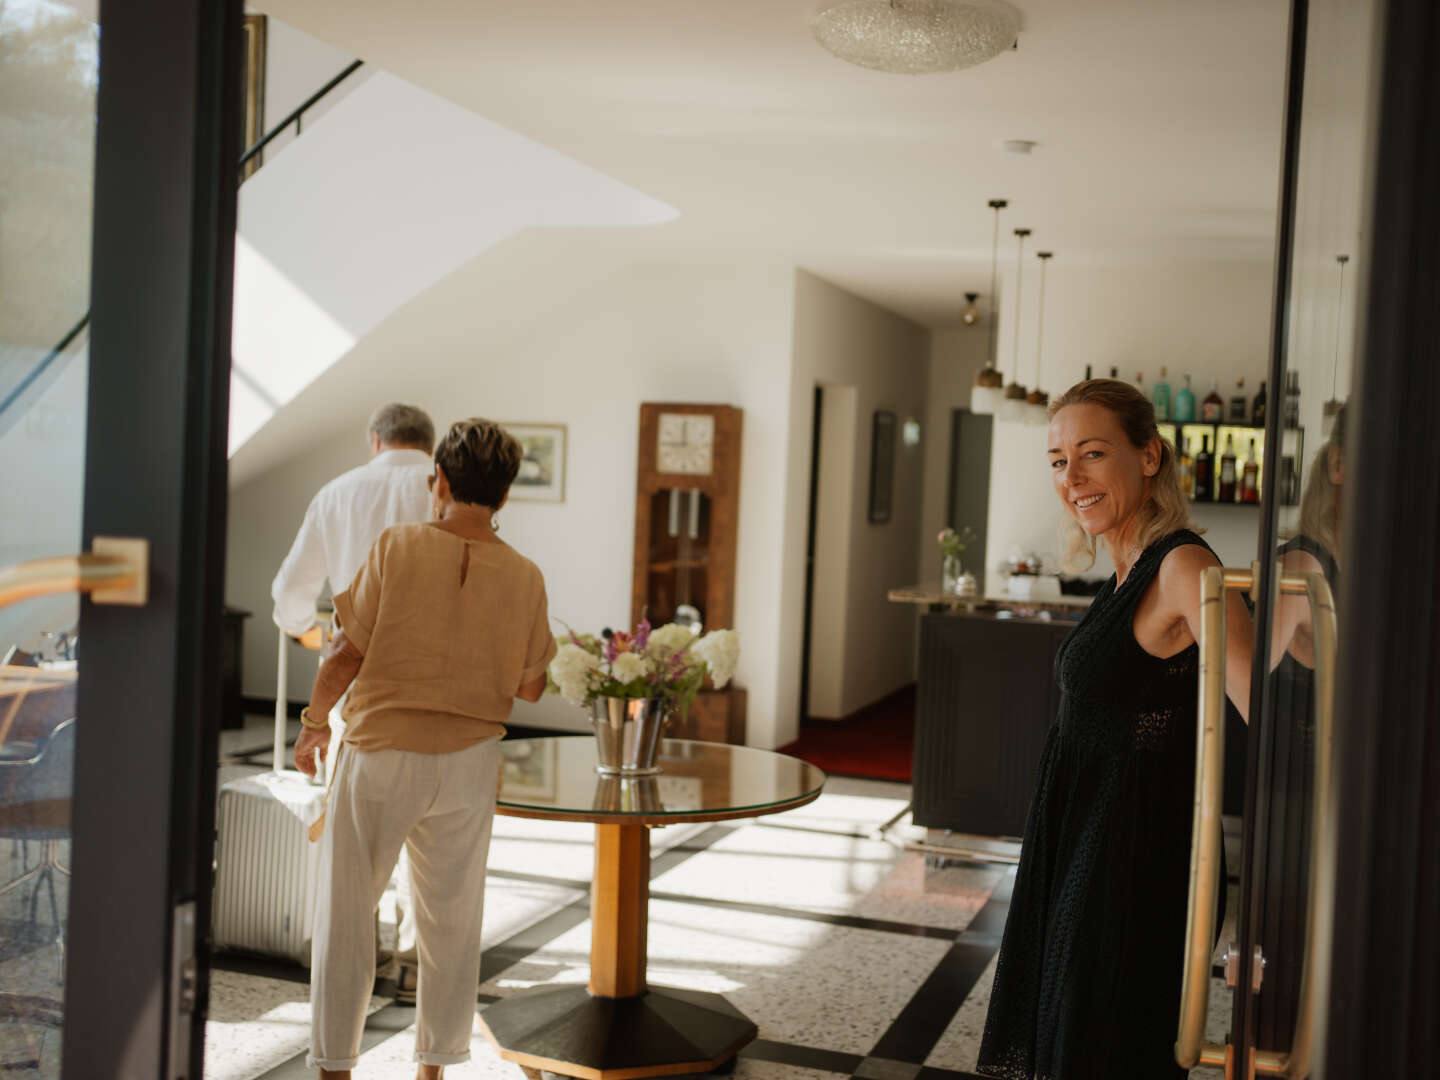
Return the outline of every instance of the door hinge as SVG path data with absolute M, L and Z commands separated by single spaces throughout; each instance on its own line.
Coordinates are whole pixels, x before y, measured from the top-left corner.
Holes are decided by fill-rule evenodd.
M 190 1066 L 190 1053 L 196 1008 L 198 1003 L 198 965 L 195 947 L 196 917 L 195 902 L 187 901 L 176 906 L 173 912 L 169 1019 L 170 1049 L 167 1073 L 168 1080 L 189 1080 Z
M 1238 982 L 1240 952 L 1235 943 L 1231 942 L 1227 946 L 1223 958 L 1224 978 L 1227 986 L 1234 988 Z M 1258 993 L 1261 989 L 1266 962 L 1261 949 L 1257 944 L 1253 950 L 1251 969 L 1251 990 Z

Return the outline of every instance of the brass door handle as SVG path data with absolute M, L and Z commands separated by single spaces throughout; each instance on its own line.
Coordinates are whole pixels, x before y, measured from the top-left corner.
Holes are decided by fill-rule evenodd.
M 1225 593 L 1229 590 L 1254 590 L 1259 566 L 1249 570 L 1213 567 L 1203 571 L 1200 647 L 1197 754 L 1190 883 L 1182 996 L 1175 1048 L 1176 1062 L 1187 1069 L 1202 1065 L 1228 1067 L 1232 1046 L 1203 1043 L 1219 882 L 1224 752 Z M 1334 865 L 1329 804 L 1334 691 L 1334 662 L 1337 632 L 1333 596 L 1322 573 L 1281 576 L 1280 593 L 1306 594 L 1310 601 L 1315 648 L 1317 723 L 1309 907 L 1300 999 L 1292 1048 L 1288 1054 L 1256 1050 L 1254 1072 L 1303 1080 L 1308 1074 L 1317 1000 L 1323 999 L 1328 972 L 1319 943 L 1329 938 L 1334 904 L 1321 898 L 1333 896 Z
M 143 606 L 148 601 L 148 540 L 133 538 L 95 537 L 92 553 L 42 558 L 0 568 L 0 608 L 33 597 L 70 592 L 90 592 L 94 603 Z
M 1316 572 L 1284 576 L 1281 580 L 1281 592 L 1306 594 L 1310 604 L 1315 661 L 1314 672 L 1316 720 L 1311 842 L 1305 940 L 1297 1018 L 1289 1054 L 1256 1049 L 1253 1064 L 1256 1073 L 1302 1080 L 1310 1074 L 1311 1053 L 1316 1037 L 1317 1003 L 1328 997 L 1329 964 L 1325 946 L 1333 929 L 1333 903 L 1335 876 L 1333 830 L 1332 785 L 1335 665 L 1338 631 L 1333 595 L 1323 574 Z
M 1225 595 L 1228 590 L 1252 590 L 1256 579 L 1255 569 L 1209 568 L 1202 573 L 1202 584 L 1196 774 L 1192 831 L 1190 882 L 1182 992 L 1175 1050 L 1176 1062 L 1186 1069 L 1201 1065 L 1225 1067 L 1230 1048 L 1202 1042 L 1207 1011 L 1220 867 L 1225 725 Z

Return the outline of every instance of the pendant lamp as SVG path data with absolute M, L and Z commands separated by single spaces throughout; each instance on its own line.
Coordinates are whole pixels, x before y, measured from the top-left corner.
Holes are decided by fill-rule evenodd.
M 970 408 L 972 413 L 982 415 L 994 414 L 1003 399 L 1003 378 L 995 365 L 998 321 L 998 244 L 1000 211 L 1009 204 L 1006 199 L 992 199 L 987 203 L 994 212 L 994 231 L 992 241 L 992 263 L 991 286 L 989 297 L 990 309 L 990 331 L 989 346 L 985 366 L 976 372 L 973 383 Z
M 1015 302 L 1016 316 L 1012 381 L 1004 388 L 1004 398 L 998 411 L 1001 420 L 1024 421 L 1027 399 L 1027 388 L 1019 382 L 1019 352 L 1021 325 L 1021 308 L 1023 265 L 1023 251 L 1025 240 L 1032 232 L 1029 228 L 1020 227 L 1013 230 L 1017 240 L 1017 268 Z
M 1034 385 L 1027 396 L 1025 423 L 1042 426 L 1048 423 L 1048 394 L 1040 389 L 1041 382 L 1044 315 L 1046 288 L 1046 269 L 1049 261 L 1053 256 L 1053 252 L 1043 251 L 1037 253 L 1037 258 L 1041 261 L 1037 327 L 1035 373 Z

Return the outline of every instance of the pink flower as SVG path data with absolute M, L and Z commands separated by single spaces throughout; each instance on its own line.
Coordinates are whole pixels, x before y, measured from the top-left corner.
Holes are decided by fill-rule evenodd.
M 635 630 L 634 637 L 635 647 L 637 651 L 643 651 L 646 647 L 648 643 L 652 627 L 648 620 L 642 618 Z

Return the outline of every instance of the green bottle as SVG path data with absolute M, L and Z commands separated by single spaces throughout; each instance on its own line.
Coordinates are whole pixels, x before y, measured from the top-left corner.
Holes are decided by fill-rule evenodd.
M 1190 377 L 1187 373 L 1184 377 L 1185 385 L 1176 393 L 1174 401 L 1174 421 L 1179 422 L 1189 422 L 1195 419 L 1195 401 L 1193 393 L 1190 387 Z
M 1167 370 L 1163 365 L 1160 370 L 1160 377 L 1155 386 L 1153 393 L 1153 402 L 1155 415 L 1157 422 L 1165 422 L 1171 420 L 1171 396 L 1170 387 L 1166 379 Z

